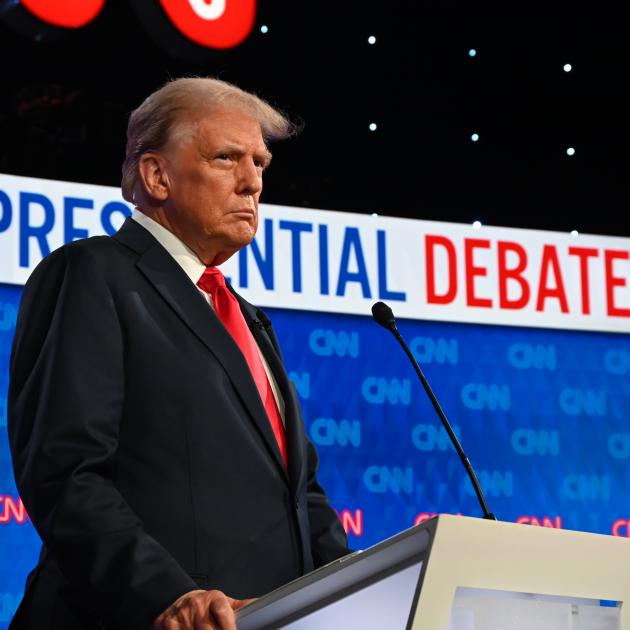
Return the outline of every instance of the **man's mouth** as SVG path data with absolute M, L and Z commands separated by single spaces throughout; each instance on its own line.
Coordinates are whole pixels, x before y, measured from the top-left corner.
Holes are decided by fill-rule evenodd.
M 240 208 L 229 213 L 232 214 L 250 217 L 252 218 L 255 217 L 255 213 L 254 209 L 250 208 Z

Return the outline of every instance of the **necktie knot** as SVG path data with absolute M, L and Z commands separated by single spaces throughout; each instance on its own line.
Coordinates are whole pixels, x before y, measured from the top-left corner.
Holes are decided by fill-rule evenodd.
M 213 266 L 208 266 L 196 284 L 204 291 L 209 293 L 218 288 L 226 288 L 226 281 L 224 276 L 220 270 Z

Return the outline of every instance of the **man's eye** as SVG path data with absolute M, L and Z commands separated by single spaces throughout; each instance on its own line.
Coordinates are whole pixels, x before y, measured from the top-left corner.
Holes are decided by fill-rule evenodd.
M 224 154 L 219 154 L 217 157 L 217 159 L 223 160 L 227 160 L 231 158 L 230 157 L 228 154 L 222 153 Z

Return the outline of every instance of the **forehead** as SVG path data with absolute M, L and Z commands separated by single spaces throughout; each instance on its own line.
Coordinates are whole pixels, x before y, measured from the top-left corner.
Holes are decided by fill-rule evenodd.
M 260 124 L 257 120 L 248 113 L 239 109 L 227 108 L 202 113 L 191 120 L 178 125 L 179 129 L 175 134 L 181 141 L 190 140 L 201 149 L 212 147 L 217 148 L 226 145 L 238 147 L 244 150 L 268 152 L 264 141 Z

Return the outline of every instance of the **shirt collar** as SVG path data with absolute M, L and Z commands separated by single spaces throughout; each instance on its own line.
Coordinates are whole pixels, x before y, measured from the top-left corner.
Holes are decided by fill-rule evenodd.
M 132 213 L 131 218 L 148 230 L 176 261 L 194 284 L 196 285 L 206 268 L 195 253 L 174 234 L 170 231 L 137 209 L 134 209 Z

